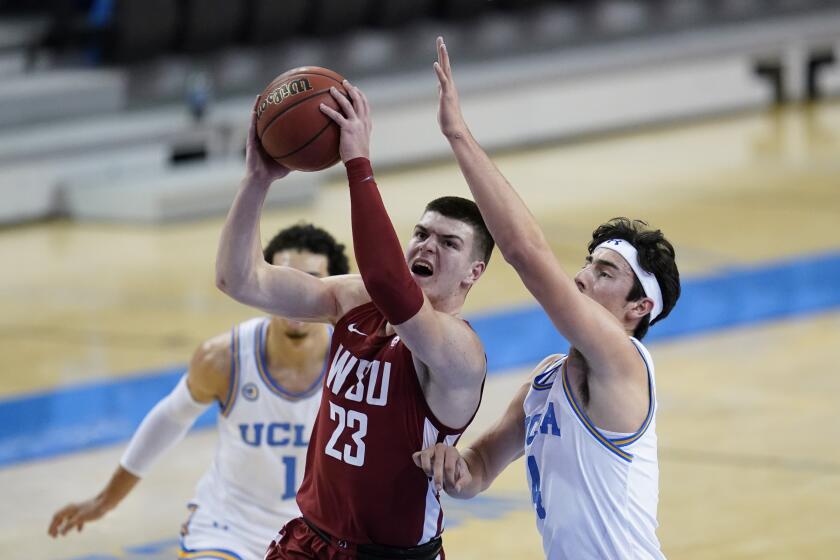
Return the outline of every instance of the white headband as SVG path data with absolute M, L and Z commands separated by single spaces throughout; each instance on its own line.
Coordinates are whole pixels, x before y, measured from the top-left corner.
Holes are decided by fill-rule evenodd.
M 638 258 L 638 251 L 634 246 L 625 240 L 621 239 L 612 239 L 602 243 L 595 248 L 606 248 L 612 250 L 620 254 L 627 262 L 639 280 L 642 286 L 646 296 L 653 300 L 653 308 L 650 314 L 652 321 L 660 314 L 663 308 L 663 302 L 661 290 L 655 275 L 644 270 L 639 263 Z

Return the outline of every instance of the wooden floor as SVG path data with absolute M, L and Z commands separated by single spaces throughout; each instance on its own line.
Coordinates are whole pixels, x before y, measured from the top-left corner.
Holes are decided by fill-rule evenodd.
M 679 559 L 737 558 L 742 559 L 838 558 L 840 547 L 840 309 L 806 317 L 708 333 L 651 345 L 658 376 L 661 468 L 660 537 L 667 556 Z M 496 162 L 531 206 L 563 263 L 572 271 L 582 263 L 586 243 L 593 226 L 616 215 L 638 216 L 663 229 L 674 243 L 685 279 L 737 266 L 840 249 L 840 103 L 731 117 L 497 155 Z M 253 314 L 222 296 L 213 286 L 213 265 L 221 218 L 156 228 L 55 222 L 0 231 L 0 334 L 0 398 L 98 379 L 108 379 L 185 362 L 196 343 Z M 121 508 L 99 523 L 58 543 L 47 539 L 46 528 L 52 511 L 66 501 L 96 494 L 117 462 L 121 445 L 0 469 L 0 552 L 11 558 L 170 558 L 186 501 L 212 455 L 214 431 L 192 435 L 158 466 Z M 453 503 L 448 510 L 452 523 L 446 534 L 448 557 L 459 559 L 539 558 L 541 554 L 521 464 L 516 464 L 478 501 Z M 455 165 L 445 164 L 377 174 L 383 196 L 402 238 L 406 238 L 425 201 L 442 194 L 468 194 Z M 344 242 L 350 241 L 348 202 L 344 184 L 329 185 L 312 208 L 269 211 L 263 221 L 263 238 L 301 218 L 326 225 Z M 511 270 L 497 253 L 484 279 L 471 295 L 466 313 L 485 312 L 531 301 Z M 511 389 L 526 373 L 518 370 L 492 376 L 473 436 L 502 411 Z M 128 548 L 149 544 L 143 553 Z

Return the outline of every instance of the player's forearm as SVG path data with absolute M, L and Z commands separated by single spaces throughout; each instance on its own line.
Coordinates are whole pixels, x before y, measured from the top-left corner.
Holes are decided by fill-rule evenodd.
M 526 258 L 535 251 L 548 249 L 548 245 L 535 219 L 519 196 L 467 129 L 463 128 L 456 133 L 446 135 L 464 177 L 482 214 L 486 224 L 505 259 L 515 265 Z
M 258 282 L 257 269 L 262 263 L 259 222 L 262 209 L 270 183 L 263 179 L 247 176 L 243 180 L 225 222 L 218 247 L 216 263 L 216 284 L 220 290 L 240 301 L 256 291 Z
M 369 160 L 360 157 L 350 160 L 346 164 L 350 191 L 352 226 L 354 250 L 359 270 L 370 297 L 390 323 L 396 325 L 403 323 L 415 315 L 423 305 L 423 295 L 408 269 L 403 252 L 392 223 L 385 209 L 375 181 Z
M 117 468 L 106 486 L 98 496 L 97 499 L 105 510 L 109 511 L 117 507 L 129 493 L 130 493 L 140 480 L 140 478 L 131 473 L 120 465 Z
M 471 476 L 470 483 L 462 485 L 461 490 L 447 489 L 447 494 L 458 499 L 469 499 L 477 495 L 487 489 L 490 485 L 495 477 L 488 476 L 485 463 L 480 454 L 472 448 L 468 447 L 462 451 L 461 455 L 466 463 Z
M 120 461 L 120 465 L 123 469 L 137 477 L 143 476 L 154 463 L 169 449 L 181 441 L 195 421 L 211 404 L 199 402 L 190 394 L 185 375 L 179 382 L 171 393 L 158 402 L 143 420 L 132 437 Z

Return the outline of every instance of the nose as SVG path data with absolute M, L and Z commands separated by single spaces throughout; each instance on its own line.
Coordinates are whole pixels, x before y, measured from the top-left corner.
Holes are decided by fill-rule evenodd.
M 431 236 L 430 236 L 420 242 L 418 246 L 420 253 L 433 253 L 436 247 L 436 246 Z
M 585 292 L 586 286 L 583 279 L 583 270 L 582 270 L 576 274 L 574 278 L 575 283 L 580 292 Z

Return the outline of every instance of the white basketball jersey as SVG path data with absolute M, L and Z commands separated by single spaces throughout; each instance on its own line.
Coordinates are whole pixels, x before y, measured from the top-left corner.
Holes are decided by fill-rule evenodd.
M 300 515 L 296 502 L 296 492 L 303 478 L 308 443 L 320 402 L 323 373 L 304 392 L 296 393 L 285 389 L 269 376 L 265 353 L 265 338 L 270 319 L 257 317 L 233 328 L 231 344 L 231 380 L 229 392 L 218 419 L 219 438 L 215 457 L 210 468 L 198 483 L 193 503 L 222 517 L 219 522 L 252 536 L 262 555 L 280 527 L 288 520 Z
M 636 433 L 622 434 L 600 430 L 590 421 L 574 395 L 565 374 L 566 355 L 552 363 L 534 379 L 525 400 L 526 428 L 526 467 L 538 528 L 542 536 L 544 551 L 547 559 L 599 559 L 664 559 L 655 531 L 657 527 L 658 479 L 657 441 L 655 429 L 655 382 L 653 362 L 646 348 L 637 339 L 631 338 L 648 368 L 650 407 L 644 423 Z

